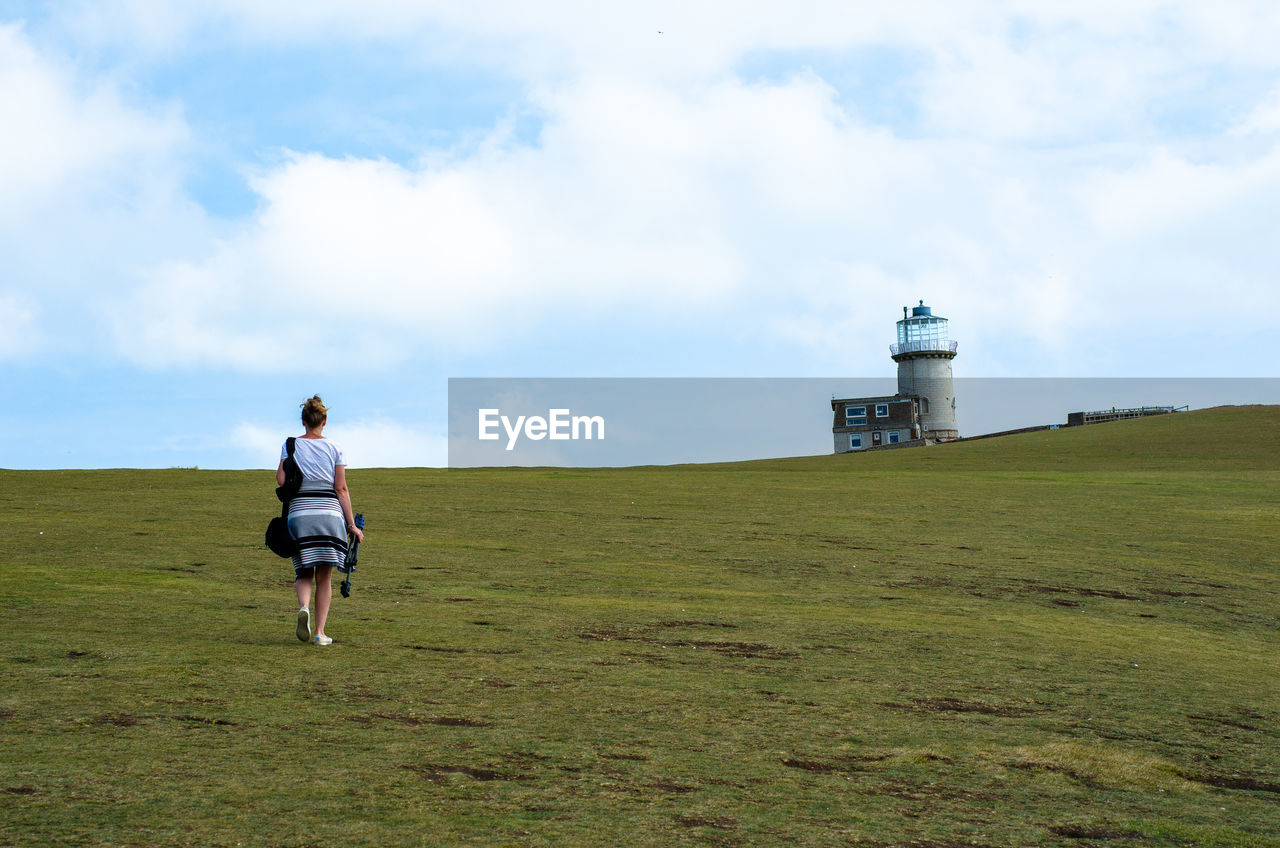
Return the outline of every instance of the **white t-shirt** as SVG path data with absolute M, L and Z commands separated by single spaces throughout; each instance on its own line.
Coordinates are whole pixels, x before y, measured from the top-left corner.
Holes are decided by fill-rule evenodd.
M 295 443 L 294 458 L 307 480 L 323 482 L 330 486 L 334 485 L 335 466 L 346 466 L 346 461 L 342 449 L 335 443 L 325 438 L 311 439 L 297 437 Z M 282 446 L 280 460 L 287 458 L 287 440 Z

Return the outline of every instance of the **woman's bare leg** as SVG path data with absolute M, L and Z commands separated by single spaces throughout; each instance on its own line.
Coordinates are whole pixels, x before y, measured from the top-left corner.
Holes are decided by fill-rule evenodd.
M 295 579 L 295 587 L 300 608 L 309 606 L 312 589 L 312 577 L 305 577 Z
M 315 570 L 316 587 L 315 608 L 315 625 L 313 633 L 320 636 L 326 635 L 324 629 L 331 601 L 332 593 L 331 575 L 333 570 L 333 566 L 318 566 Z

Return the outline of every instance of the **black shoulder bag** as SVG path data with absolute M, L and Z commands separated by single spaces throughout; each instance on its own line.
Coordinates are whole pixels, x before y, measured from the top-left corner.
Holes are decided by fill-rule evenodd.
M 281 515 L 271 520 L 265 534 L 265 543 L 271 551 L 281 557 L 291 557 L 295 552 L 295 545 L 288 528 L 288 517 L 289 503 L 299 490 L 303 481 L 303 475 L 294 457 L 297 437 L 288 437 L 286 444 L 286 456 L 283 463 L 285 484 L 276 488 L 276 495 L 282 504 Z

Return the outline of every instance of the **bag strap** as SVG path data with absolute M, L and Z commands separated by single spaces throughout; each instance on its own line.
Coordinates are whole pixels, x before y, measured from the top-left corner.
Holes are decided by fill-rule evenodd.
M 282 515 L 286 517 L 289 502 L 297 492 L 289 489 L 289 466 L 292 465 L 301 475 L 301 470 L 298 466 L 294 457 L 297 437 L 291 436 L 286 439 L 286 457 L 284 461 L 286 470 L 286 485 L 277 487 L 276 492 L 278 498 L 283 504 Z

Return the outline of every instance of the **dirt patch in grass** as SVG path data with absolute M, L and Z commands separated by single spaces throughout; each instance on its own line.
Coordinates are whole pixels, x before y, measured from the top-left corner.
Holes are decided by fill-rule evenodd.
M 913 839 L 909 841 L 887 842 L 883 840 L 857 840 L 841 843 L 849 848 L 998 848 L 990 844 L 973 842 L 960 839 L 933 840 L 925 839 L 919 840 Z
M 698 791 L 701 788 L 695 785 L 681 783 L 661 778 L 650 784 L 653 789 L 663 792 L 674 794 L 686 794 Z
M 372 715 L 351 719 L 359 721 L 362 717 L 367 723 L 370 718 L 378 718 L 398 723 L 410 727 L 422 726 L 430 721 L 428 718 L 404 713 L 373 713 Z
M 195 724 L 200 724 L 212 726 L 220 726 L 224 727 L 235 726 L 235 723 L 228 720 L 192 715 L 169 716 L 172 720 Z
M 1022 580 L 1023 585 L 1020 590 L 1028 593 L 1051 594 L 1072 594 L 1087 597 L 1099 597 L 1122 600 L 1143 601 L 1148 600 L 1140 596 L 1116 590 L 1098 589 L 1087 587 L 1044 585 L 1032 580 Z
M 833 763 L 815 760 L 811 760 L 792 758 L 784 758 L 779 762 L 786 767 L 816 773 L 831 773 L 839 770 L 839 767 Z
M 1139 838 L 1143 835 L 1135 831 L 1123 830 L 1101 825 L 1062 824 L 1052 826 L 1048 828 L 1050 832 L 1056 835 L 1072 839 L 1124 839 Z
M 620 631 L 605 629 L 581 631 L 577 634 L 580 639 L 596 641 L 628 641 L 630 638 Z
M 123 713 L 113 713 L 111 714 L 104 714 L 96 717 L 89 722 L 91 726 L 98 727 L 131 727 L 141 725 L 157 717 Z
M 1231 716 L 1206 714 L 1191 714 L 1187 716 L 1190 720 L 1212 723 L 1247 731 L 1258 732 L 1262 730 L 1260 727 L 1250 724 Z
M 483 720 L 464 717 L 439 716 L 430 719 L 429 723 L 438 726 L 467 727 L 489 727 L 491 723 Z
M 600 758 L 608 760 L 623 761 L 646 762 L 651 758 L 638 754 L 610 753 L 602 753 Z
M 373 713 L 371 717 L 396 722 L 405 726 L 412 727 L 427 725 L 462 727 L 489 727 L 491 722 L 467 717 L 447 716 L 437 716 L 431 717 L 400 713 Z M 348 717 L 352 720 L 360 721 L 362 717 Z
M 147 715 L 124 713 L 111 713 L 98 716 L 88 722 L 93 727 L 133 727 L 160 720 L 168 720 L 200 725 L 229 727 L 236 725 L 232 722 L 227 720 L 193 715 L 184 715 L 168 716 L 151 714 Z
M 849 544 L 847 540 L 838 539 L 838 538 L 823 537 L 818 540 L 819 542 L 849 550 L 876 551 L 880 548 L 854 544 Z M 931 543 L 920 543 L 923 544 L 933 544 Z
M 1280 781 L 1269 779 L 1260 779 L 1252 775 L 1236 774 L 1219 774 L 1179 770 L 1179 776 L 1191 781 L 1220 788 L 1247 791 L 1267 792 L 1280 794 Z
M 1009 763 L 1010 767 L 1028 771 L 1044 771 L 1060 773 L 1093 789 L 1101 789 L 1105 787 L 1094 775 L 1089 774 L 1065 764 L 1047 760 L 1025 760 Z
M 718 628 L 735 629 L 739 626 L 733 623 L 695 620 L 674 620 L 658 622 L 655 626 L 663 628 L 690 627 L 707 627 Z
M 846 773 L 866 771 L 869 764 L 883 762 L 893 759 L 894 755 L 889 753 L 877 753 L 873 754 L 848 754 L 826 758 L 812 758 L 792 757 L 780 759 L 781 764 L 786 767 L 816 773 Z M 925 759 L 936 760 L 944 759 L 935 755 L 925 755 Z
M 18 796 L 29 796 L 37 794 L 39 790 L 35 787 L 27 786 L 13 786 L 0 789 L 0 794 Z
M 876 796 L 883 796 L 915 801 L 953 801 L 976 802 L 996 800 L 999 796 L 994 793 L 964 790 L 945 783 L 920 783 L 894 778 L 883 778 L 873 784 L 858 788 L 861 793 Z
M 516 773 L 505 772 L 486 767 L 475 767 L 464 765 L 440 764 L 429 764 L 425 765 L 404 765 L 400 767 L 415 773 L 432 783 L 439 784 L 445 783 L 452 775 L 462 775 L 480 782 L 499 781 L 513 781 L 528 780 L 528 776 Z
M 817 702 L 806 700 L 802 700 L 786 696 L 779 693 L 761 689 L 760 694 L 764 696 L 769 702 L 793 705 L 811 706 L 809 707 L 818 706 Z
M 697 640 L 686 643 L 682 639 L 680 645 L 688 644 L 696 648 L 706 648 L 729 656 L 743 658 L 789 659 L 800 658 L 798 653 L 781 649 L 765 643 Z
M 739 658 L 782 659 L 795 659 L 801 657 L 797 652 L 790 651 L 765 643 L 736 641 L 673 639 L 660 637 L 638 632 L 604 628 L 595 630 L 579 631 L 578 638 L 595 641 L 608 641 L 637 642 L 654 645 L 659 645 L 665 648 L 687 647 L 714 651 L 723 655 Z
M 1165 597 L 1181 598 L 1193 597 L 1191 598 L 1210 597 L 1207 593 L 1192 592 L 1184 591 L 1160 589 L 1161 588 L 1149 588 L 1148 591 L 1152 594 Z
M 975 701 L 967 701 L 950 697 L 936 697 L 934 698 L 913 698 L 910 703 L 885 702 L 882 705 L 888 708 L 930 713 L 972 713 L 1005 717 L 1021 717 L 1038 712 L 1036 708 L 1003 704 L 992 704 Z
M 730 830 L 736 828 L 738 824 L 738 820 L 728 817 L 709 818 L 696 815 L 677 816 L 674 821 L 683 827 L 690 828 L 710 827 L 725 830 Z
M 10 709 L 0 709 L 0 721 L 7 721 L 13 719 L 16 715 L 16 710 Z
M 441 653 L 460 654 L 468 653 L 467 649 L 461 648 L 441 646 L 405 645 L 401 647 L 412 650 L 421 651 L 423 650 Z

